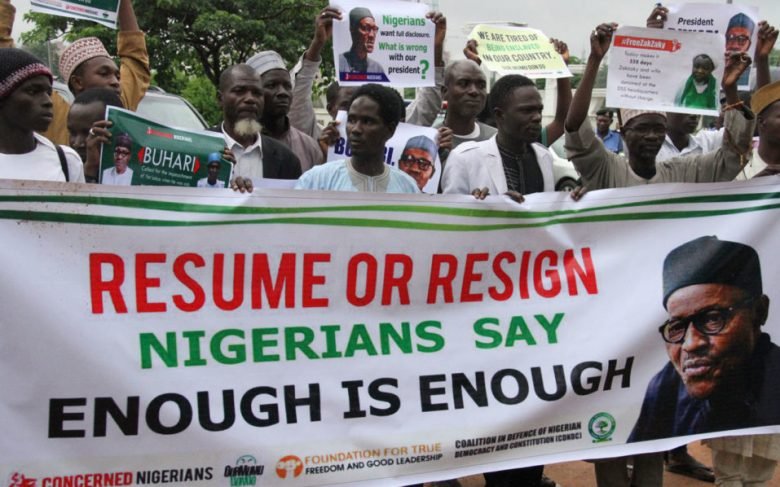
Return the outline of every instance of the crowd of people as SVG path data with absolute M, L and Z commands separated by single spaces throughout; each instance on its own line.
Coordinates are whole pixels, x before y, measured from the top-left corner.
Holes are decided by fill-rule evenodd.
M 371 83 L 355 88 L 333 84 L 326 89 L 327 109 L 334 121 L 323 127 L 317 121 L 312 100 L 313 87 L 335 19 L 349 19 L 353 45 L 343 56 L 346 66 L 370 65 L 377 30 L 370 10 L 363 8 L 346 13 L 327 6 L 316 16 L 312 41 L 292 70 L 278 53 L 268 49 L 224 70 L 219 79 L 218 101 L 224 119 L 209 130 L 224 137 L 225 151 L 208 156 L 208 177 L 198 181 L 197 187 L 217 187 L 225 183 L 217 179 L 221 164 L 232 164 L 232 189 L 251 193 L 254 181 L 265 179 L 297 180 L 296 189 L 401 193 L 419 193 L 434 172 L 437 154 L 443 167 L 438 193 L 470 194 L 481 200 L 490 195 L 504 195 L 521 204 L 525 195 L 554 190 L 550 144 L 564 136 L 567 154 L 581 177 L 581 186 L 571 193 L 575 200 L 592 190 L 660 183 L 725 181 L 780 174 L 780 81 L 770 82 L 769 57 L 779 34 L 769 23 L 759 22 L 757 46 L 745 45 L 744 35 L 729 34 L 725 45 L 724 74 L 719 88 L 721 117 L 716 130 L 700 129 L 698 115 L 600 107 L 595 113 L 596 129 L 591 124 L 592 96 L 596 78 L 617 26 L 606 22 L 590 32 L 590 51 L 580 84 L 573 95 L 569 78 L 558 79 L 555 118 L 542 126 L 542 98 L 533 80 L 521 75 L 504 75 L 489 89 L 475 41 L 468 41 L 461 58 L 445 62 L 446 17 L 435 11 L 427 16 L 435 24 L 434 87 L 418 89 L 415 100 L 406 108 L 397 90 Z M 107 105 L 134 111 L 150 86 L 151 72 L 144 34 L 138 24 L 131 0 L 120 1 L 117 41 L 119 65 L 96 37 L 75 40 L 63 51 L 58 68 L 75 99 L 72 104 L 52 90 L 53 74 L 38 58 L 12 45 L 11 30 L 14 12 L 10 0 L 0 2 L 0 178 L 115 184 L 130 184 L 133 170 L 126 165 L 133 145 L 126 134 L 113 136 L 104 115 Z M 664 459 L 673 470 L 722 485 L 765 485 L 780 458 L 780 434 L 707 440 L 713 451 L 713 469 L 699 463 L 682 447 L 666 453 L 654 453 L 594 462 L 598 486 L 661 486 Z M 717 330 L 698 315 L 681 324 L 680 319 L 663 328 L 664 339 L 678 355 L 695 338 L 717 337 L 726 325 L 724 314 Z M 400 122 L 437 129 L 437 141 L 421 135 L 410 139 L 396 168 L 385 163 L 384 149 Z M 552 485 L 540 466 L 484 474 L 487 487 Z M 712 89 L 712 58 L 696 57 L 685 95 L 693 107 L 697 94 Z M 347 111 L 346 132 L 352 156 L 326 163 L 327 149 L 339 139 L 338 110 Z M 752 292 L 739 282 L 713 282 L 712 277 L 671 288 L 669 310 L 687 303 L 674 295 L 689 286 L 716 285 Z M 756 91 L 750 94 L 738 91 L 738 79 L 753 64 L 756 69 Z M 646 27 L 662 28 L 669 12 L 659 4 L 646 20 Z M 113 151 L 117 165 L 99 174 L 101 145 Z M 568 62 L 567 44 L 553 39 L 556 51 Z M 650 424 L 635 430 L 634 442 L 658 426 Z M 694 424 L 668 435 L 704 432 Z M 758 314 L 761 300 L 743 301 Z M 435 125 L 444 101 L 447 108 L 444 120 Z M 733 243 L 709 243 L 719 248 L 739 246 Z M 683 377 L 682 392 L 692 384 Z M 677 378 L 672 367 L 669 380 Z

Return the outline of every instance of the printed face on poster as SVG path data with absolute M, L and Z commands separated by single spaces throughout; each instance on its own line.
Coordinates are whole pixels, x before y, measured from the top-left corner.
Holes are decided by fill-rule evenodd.
M 106 119 L 111 121 L 112 142 L 101 147 L 100 184 L 128 186 L 132 185 L 179 186 L 205 188 L 227 188 L 233 166 L 221 156 L 225 143 L 220 135 L 188 131 L 164 126 L 138 116 L 132 112 L 114 107 L 107 107 Z
M 553 45 L 545 34 L 537 29 L 506 26 L 495 26 L 479 24 L 472 31 L 468 38 L 476 40 L 478 44 L 477 49 L 484 66 L 500 75 L 513 74 L 520 74 L 533 79 L 542 78 L 560 78 L 571 77 L 571 73 L 562 58 L 556 51 Z
M 89 20 L 113 29 L 117 29 L 117 17 L 120 0 L 31 0 L 30 4 L 31 12 L 43 13 L 58 16 L 82 20 Z
M 607 106 L 708 115 L 718 115 L 718 96 L 724 69 L 723 50 L 719 35 L 706 33 L 684 32 L 634 27 L 621 27 L 616 31 L 611 48 L 607 84 Z
M 441 164 L 438 154 L 438 133 L 436 129 L 403 123 L 399 123 L 393 136 L 387 143 L 385 147 L 385 163 L 405 172 L 416 181 L 419 189 L 424 193 L 435 194 L 438 189 L 441 172 Z M 351 157 L 351 148 L 346 136 L 347 116 L 347 111 L 339 111 L 336 118 L 339 123 L 338 127 L 340 136 L 336 144 L 329 147 L 327 161 L 341 160 Z
M 732 51 L 747 52 L 753 58 L 758 36 L 758 9 L 750 6 L 735 4 L 688 3 L 676 5 L 670 5 L 665 28 L 669 30 L 712 33 L 720 35 L 723 52 Z M 743 90 L 748 88 L 749 73 L 747 70 L 738 81 L 738 87 Z
M 434 44 L 435 24 L 425 17 L 428 9 L 426 4 L 400 1 L 372 1 L 369 6 L 363 1 L 340 0 L 330 4 L 342 12 L 342 20 L 333 22 L 333 44 L 338 80 L 341 85 L 358 85 L 368 83 L 378 83 L 391 86 L 408 87 L 434 86 Z

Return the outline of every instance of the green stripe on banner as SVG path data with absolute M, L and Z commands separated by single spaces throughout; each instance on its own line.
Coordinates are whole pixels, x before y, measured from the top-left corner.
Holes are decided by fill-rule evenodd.
M 626 208 L 660 205 L 749 202 L 776 199 L 780 198 L 779 192 L 761 193 L 680 197 L 579 209 L 561 210 L 545 212 L 532 212 L 508 210 L 472 209 L 465 209 L 424 205 L 380 205 L 278 208 L 214 205 L 196 204 L 116 197 L 94 196 L 0 196 L 0 202 L 9 202 L 79 204 L 98 206 L 118 207 L 188 213 L 251 215 L 297 214 L 331 212 L 360 212 L 371 211 L 380 212 L 434 214 L 465 217 L 527 219 L 544 218 Z
M 780 203 L 769 205 L 733 209 L 612 214 L 587 216 L 559 217 L 540 222 L 528 223 L 488 224 L 483 225 L 435 223 L 378 219 L 318 217 L 286 217 L 233 221 L 188 221 L 162 220 L 62 213 L 9 210 L 0 210 L 0 219 L 7 219 L 46 222 L 87 224 L 111 226 L 172 227 L 191 227 L 237 225 L 280 224 L 360 227 L 367 228 L 395 228 L 434 231 L 486 231 L 543 227 L 555 225 L 581 223 L 698 218 L 720 216 L 771 210 L 780 208 Z

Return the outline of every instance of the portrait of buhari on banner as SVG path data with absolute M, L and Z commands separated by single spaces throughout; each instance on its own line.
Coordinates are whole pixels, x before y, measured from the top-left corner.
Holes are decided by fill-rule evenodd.
M 431 20 L 426 18 L 429 7 L 424 4 L 399 1 L 363 2 L 341 0 L 330 5 L 341 11 L 342 20 L 334 21 L 333 34 L 334 57 L 339 83 L 343 85 L 358 85 L 368 83 L 378 83 L 392 86 L 413 87 L 434 85 L 434 42 L 435 26 Z

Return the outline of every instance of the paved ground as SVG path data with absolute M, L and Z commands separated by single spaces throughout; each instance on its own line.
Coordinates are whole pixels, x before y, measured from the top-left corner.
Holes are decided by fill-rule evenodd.
M 585 462 L 570 462 L 545 466 L 545 474 L 554 480 L 562 487 L 592 487 L 596 485 L 592 464 Z M 682 476 L 665 472 L 664 477 L 664 487 L 712 487 L 714 484 L 699 481 Z M 698 443 L 689 445 L 689 452 L 699 460 L 707 465 L 711 465 L 710 450 L 706 447 Z M 484 487 L 484 481 L 481 475 L 460 478 L 463 487 Z M 767 486 L 772 487 L 780 487 L 780 468 Z

